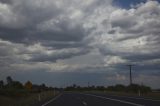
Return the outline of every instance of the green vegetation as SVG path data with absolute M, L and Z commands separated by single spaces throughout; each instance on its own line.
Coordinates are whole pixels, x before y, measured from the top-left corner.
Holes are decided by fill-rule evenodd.
M 134 84 L 127 86 L 122 85 L 118 84 L 114 86 L 110 86 L 106 87 L 102 86 L 96 86 L 82 87 L 78 86 L 74 84 L 71 86 L 66 87 L 66 89 L 64 90 L 69 91 L 110 91 L 121 92 L 125 92 L 138 93 L 140 91 L 142 93 L 147 93 L 151 92 L 151 88 L 143 85 Z
M 151 88 L 147 86 L 135 84 L 132 84 L 128 86 L 126 86 L 118 84 L 119 85 L 111 86 L 110 86 L 106 89 L 109 91 L 114 91 L 125 92 L 136 93 L 140 92 L 145 94 L 151 92 Z
M 14 81 L 9 75 L 6 79 L 7 83 L 5 85 L 3 81 L 0 81 L 0 105 L 3 106 L 31 106 L 37 104 L 46 100 L 50 98 L 52 98 L 58 94 L 58 89 L 56 88 L 48 87 L 44 84 L 38 85 L 33 84 L 29 81 L 27 81 L 24 85 L 18 81 Z

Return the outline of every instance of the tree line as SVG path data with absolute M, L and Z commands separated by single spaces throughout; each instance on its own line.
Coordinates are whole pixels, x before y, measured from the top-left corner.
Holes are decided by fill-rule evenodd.
M 28 95 L 30 93 L 38 93 L 44 91 L 51 90 L 55 89 L 53 87 L 49 87 L 44 84 L 39 85 L 37 84 L 32 84 L 32 82 L 30 81 L 25 82 L 27 83 L 22 84 L 21 82 L 14 80 L 9 76 L 6 77 L 6 82 L 5 84 L 3 80 L 0 81 L 0 95 L 11 96 L 15 96 L 22 95 L 20 96 Z
M 96 86 L 92 85 L 94 86 L 82 87 L 75 84 L 72 85 L 65 88 L 66 91 L 107 91 L 122 92 L 127 92 L 138 93 L 140 91 L 142 93 L 146 93 L 151 92 L 151 88 L 147 86 L 143 85 L 133 84 L 127 86 L 120 84 L 118 84 L 114 86 L 107 86 L 109 87 L 101 86 Z
M 6 76 L 6 82 L 5 84 L 3 80 L 0 81 L 0 95 L 12 96 L 23 95 L 23 96 L 28 94 L 31 93 L 38 93 L 44 91 L 51 90 L 64 91 L 62 90 L 67 91 L 106 91 L 123 92 L 127 92 L 138 93 L 140 91 L 142 93 L 146 93 L 151 92 L 151 88 L 147 86 L 143 85 L 133 84 L 127 86 L 120 84 L 119 84 L 112 86 L 104 87 L 106 86 L 93 86 L 95 85 L 84 87 L 74 84 L 70 86 L 68 86 L 62 89 L 63 88 L 57 88 L 49 87 L 44 84 L 39 85 L 35 84 L 31 84 L 33 83 L 30 81 L 25 82 L 27 83 L 22 84 L 21 82 L 13 80 L 9 75 L 7 78 Z

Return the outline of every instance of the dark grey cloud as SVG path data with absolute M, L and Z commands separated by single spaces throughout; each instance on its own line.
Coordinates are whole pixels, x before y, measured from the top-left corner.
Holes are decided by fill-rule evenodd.
M 13 4 L 7 7 L 9 8 L 11 12 L 7 14 L 4 12 L 4 16 L 5 15 L 11 15 L 12 18 L 5 21 L 9 21 L 0 25 L 1 26 L 0 29 L 1 33 L 0 34 L 0 38 L 5 40 L 9 40 L 13 42 L 29 43 L 32 42 L 40 41 L 42 40 L 47 42 L 48 40 L 57 41 L 80 41 L 84 38 L 83 37 L 87 35 L 81 24 L 79 24 L 72 26 L 73 22 L 74 24 L 73 20 L 69 19 L 66 13 L 66 16 L 65 13 L 65 9 L 63 8 L 57 7 L 55 3 L 52 1 L 38 1 L 40 0 L 33 1 L 29 1 L 21 0 L 23 1 L 15 0 Z M 52 21 L 45 24 L 45 22 L 49 21 L 50 20 L 55 20 L 59 22 L 57 23 L 52 23 Z M 16 22 L 11 22 L 13 18 L 18 18 L 14 21 Z M 24 24 L 19 26 L 19 23 Z M 61 14 L 62 16 L 64 18 L 61 18 Z M 43 27 L 41 28 L 39 30 L 39 27 Z M 58 28 L 60 30 L 55 30 Z M 42 29 L 47 29 L 45 30 L 40 30 Z M 9 25 L 6 26 L 6 24 L 7 24 Z
M 110 34 L 115 34 L 116 31 L 115 30 L 111 30 L 107 32 Z
M 85 31 L 82 26 L 78 26 L 80 25 L 74 27 L 74 28 L 69 29 L 71 28 L 69 28 L 70 26 L 68 22 L 66 23 L 65 21 L 63 24 L 63 21 L 61 25 L 61 23 L 57 25 L 55 25 L 59 28 L 60 28 L 61 31 L 57 31 L 53 29 L 54 30 L 41 31 L 35 34 L 39 34 L 36 36 L 32 36 L 35 37 L 36 40 L 37 36 L 40 40 L 45 40 L 45 39 L 49 41 L 49 40 L 54 41 L 79 41 L 83 40 L 83 39 L 86 35 Z
M 73 49 L 69 50 L 71 49 L 67 50 L 63 51 L 65 50 L 63 50 L 59 52 L 54 53 L 53 51 L 53 53 L 49 55 L 45 54 L 33 54 L 31 59 L 28 61 L 32 61 L 37 62 L 35 61 L 39 62 L 43 62 L 48 61 L 55 62 L 59 59 L 63 59 L 70 58 L 76 56 L 83 55 L 89 53 L 90 51 L 86 49 L 87 50 L 80 49 L 82 48 L 78 48 L 75 50 L 71 50 Z
M 12 42 L 19 43 L 32 43 L 31 38 L 32 37 L 29 37 L 28 33 L 27 35 L 28 31 L 25 29 L 20 29 L 22 28 L 18 29 L 13 29 L 0 27 L 0 32 L 1 30 L 0 34 L 0 38 L 4 40 L 8 40 Z
M 124 56 L 124 58 L 131 60 L 134 62 L 139 61 L 143 61 L 155 59 L 160 59 L 160 57 L 159 53 L 154 53 L 154 55 L 152 54 L 138 54 L 132 55 Z
M 13 1 L 11 0 L 0 0 L 1 3 L 3 3 L 9 4 Z
M 67 42 L 69 41 L 52 41 L 44 42 L 46 41 L 41 41 L 42 45 L 52 47 L 53 49 L 57 49 L 68 48 L 73 48 L 86 46 L 84 45 L 86 44 L 81 41 L 77 42 L 78 41 L 71 42 L 73 41 Z
M 127 16 L 129 17 L 122 17 L 122 20 L 121 17 L 115 19 L 114 21 L 114 18 L 111 22 L 112 27 L 118 27 L 128 29 L 126 28 L 133 27 L 135 24 L 136 26 L 136 21 L 130 21 L 134 19 L 134 17 L 133 17 Z M 124 15 L 125 15 L 125 14 L 124 13 Z

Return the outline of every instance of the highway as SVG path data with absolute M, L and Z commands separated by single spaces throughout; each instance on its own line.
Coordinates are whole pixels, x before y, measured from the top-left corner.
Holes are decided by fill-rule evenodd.
M 138 97 L 119 96 L 113 95 L 101 94 L 97 94 L 81 93 L 69 92 L 65 92 L 48 101 L 47 101 L 43 104 L 40 106 L 160 106 L 160 100 L 147 99 Z

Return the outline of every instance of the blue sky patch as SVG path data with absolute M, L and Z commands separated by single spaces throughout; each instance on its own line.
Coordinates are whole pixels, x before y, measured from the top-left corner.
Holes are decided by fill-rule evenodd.
M 119 7 L 127 9 L 131 8 L 131 5 L 135 5 L 140 3 L 143 2 L 144 3 L 148 0 L 113 0 L 113 5 L 115 5 Z M 160 2 L 160 0 L 155 0 L 159 2 Z

